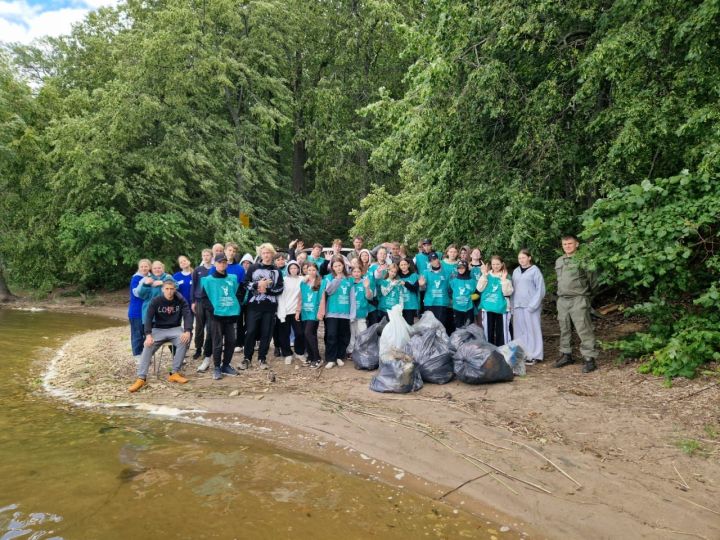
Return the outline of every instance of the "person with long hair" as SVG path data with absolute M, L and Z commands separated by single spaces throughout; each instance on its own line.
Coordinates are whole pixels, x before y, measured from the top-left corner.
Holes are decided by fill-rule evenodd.
M 325 356 L 326 363 L 325 368 L 329 369 L 338 366 L 343 367 L 346 351 L 350 341 L 350 321 L 355 313 L 355 296 L 352 278 L 348 277 L 345 261 L 342 256 L 334 256 L 330 261 L 330 273 L 324 277 L 324 292 L 319 312 L 323 315 L 325 330 Z
M 508 271 L 502 258 L 497 255 L 491 257 L 490 265 L 484 264 L 481 269 L 481 275 L 477 283 L 477 291 L 482 293 L 480 303 L 483 326 L 486 338 L 489 342 L 497 346 L 501 346 L 510 341 L 510 309 L 509 298 L 513 291 L 512 284 L 508 277 Z
M 300 285 L 300 297 L 297 304 L 295 316 L 296 320 L 301 322 L 301 333 L 304 337 L 307 354 L 304 364 L 317 369 L 320 365 L 320 358 L 317 335 L 320 320 L 322 320 L 322 315 L 319 310 L 323 293 L 324 283 L 319 274 L 318 269 L 315 263 L 309 262 L 302 267 L 304 277 Z
M 530 252 L 526 249 L 520 249 L 518 256 L 519 265 L 512 273 L 513 293 L 511 298 L 513 314 L 513 329 L 514 339 L 519 342 L 524 349 L 528 357 L 527 364 L 533 364 L 544 359 L 543 340 L 541 326 L 541 312 L 542 302 L 545 295 L 545 284 L 543 276 L 538 267 L 534 265 Z
M 296 309 L 300 298 L 302 278 L 300 274 L 300 266 L 294 261 L 289 261 L 286 266 L 287 273 L 284 278 L 284 288 L 278 299 L 277 321 L 278 325 L 278 344 L 286 365 L 292 365 L 294 348 L 294 357 L 304 363 L 305 347 L 304 338 L 302 334 L 300 322 L 296 318 Z M 294 334 L 293 348 L 291 347 L 291 333 Z
M 403 307 L 403 317 L 408 324 L 412 325 L 419 309 L 419 294 L 418 275 L 415 271 L 411 259 L 407 258 L 402 258 L 398 265 L 399 269 L 398 276 L 401 285 L 400 294 Z
M 399 267 L 394 262 L 388 265 L 386 277 L 377 282 L 379 293 L 379 302 L 378 309 L 381 314 L 380 319 L 387 318 L 390 310 L 396 305 L 401 304 L 401 297 L 400 292 L 403 287 L 398 276 Z

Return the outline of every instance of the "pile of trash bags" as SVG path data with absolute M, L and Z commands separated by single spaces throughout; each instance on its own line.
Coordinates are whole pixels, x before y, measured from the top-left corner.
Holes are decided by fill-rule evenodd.
M 421 376 L 423 381 L 438 384 L 445 384 L 454 378 L 452 353 L 450 349 L 450 341 L 443 325 L 434 316 L 431 311 L 426 311 L 418 322 L 411 327 L 411 336 L 405 347 L 405 352 L 412 356 L 419 366 Z
M 526 353 L 518 343 L 513 341 L 501 347 L 496 347 L 488 342 L 481 327 L 471 324 L 457 330 L 449 337 L 443 325 L 427 310 L 412 327 L 403 320 L 401 306 L 395 306 L 389 313 L 389 321 L 373 325 L 357 336 L 352 356 L 356 369 L 379 370 L 370 383 L 370 389 L 379 392 L 407 393 L 419 390 L 425 383 L 446 384 L 456 377 L 467 384 L 481 384 L 510 381 L 516 376 L 525 376 Z

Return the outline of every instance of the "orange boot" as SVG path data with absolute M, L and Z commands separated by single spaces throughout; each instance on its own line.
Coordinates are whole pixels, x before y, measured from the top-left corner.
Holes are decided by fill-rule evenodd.
M 179 383 L 180 384 L 184 384 L 188 382 L 188 379 L 184 377 L 179 373 L 176 372 L 171 374 L 168 377 L 168 381 L 171 382 Z
M 140 378 L 138 378 L 128 389 L 128 391 L 132 393 L 136 392 L 146 385 L 147 384 L 145 380 Z

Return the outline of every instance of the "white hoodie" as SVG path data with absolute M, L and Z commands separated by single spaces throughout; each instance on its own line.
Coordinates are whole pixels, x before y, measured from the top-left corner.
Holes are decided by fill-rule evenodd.
M 280 321 L 284 322 L 288 315 L 295 315 L 300 295 L 300 287 L 303 277 L 299 275 L 294 277 L 288 274 L 283 277 L 284 288 L 282 293 L 278 298 L 277 316 Z M 290 261 L 287 265 L 287 270 L 292 265 L 298 266 L 298 262 Z

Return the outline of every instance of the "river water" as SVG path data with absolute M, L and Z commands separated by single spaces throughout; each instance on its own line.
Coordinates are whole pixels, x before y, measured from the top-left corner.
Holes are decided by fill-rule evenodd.
M 176 538 L 262 539 L 471 538 L 490 538 L 497 535 L 497 526 L 451 507 L 350 473 L 311 457 L 284 451 L 250 438 L 207 427 L 145 417 L 137 414 L 75 408 L 45 395 L 41 383 L 42 370 L 58 347 L 74 333 L 119 324 L 107 319 L 73 314 L 0 310 L 0 539 L 153 539 Z

